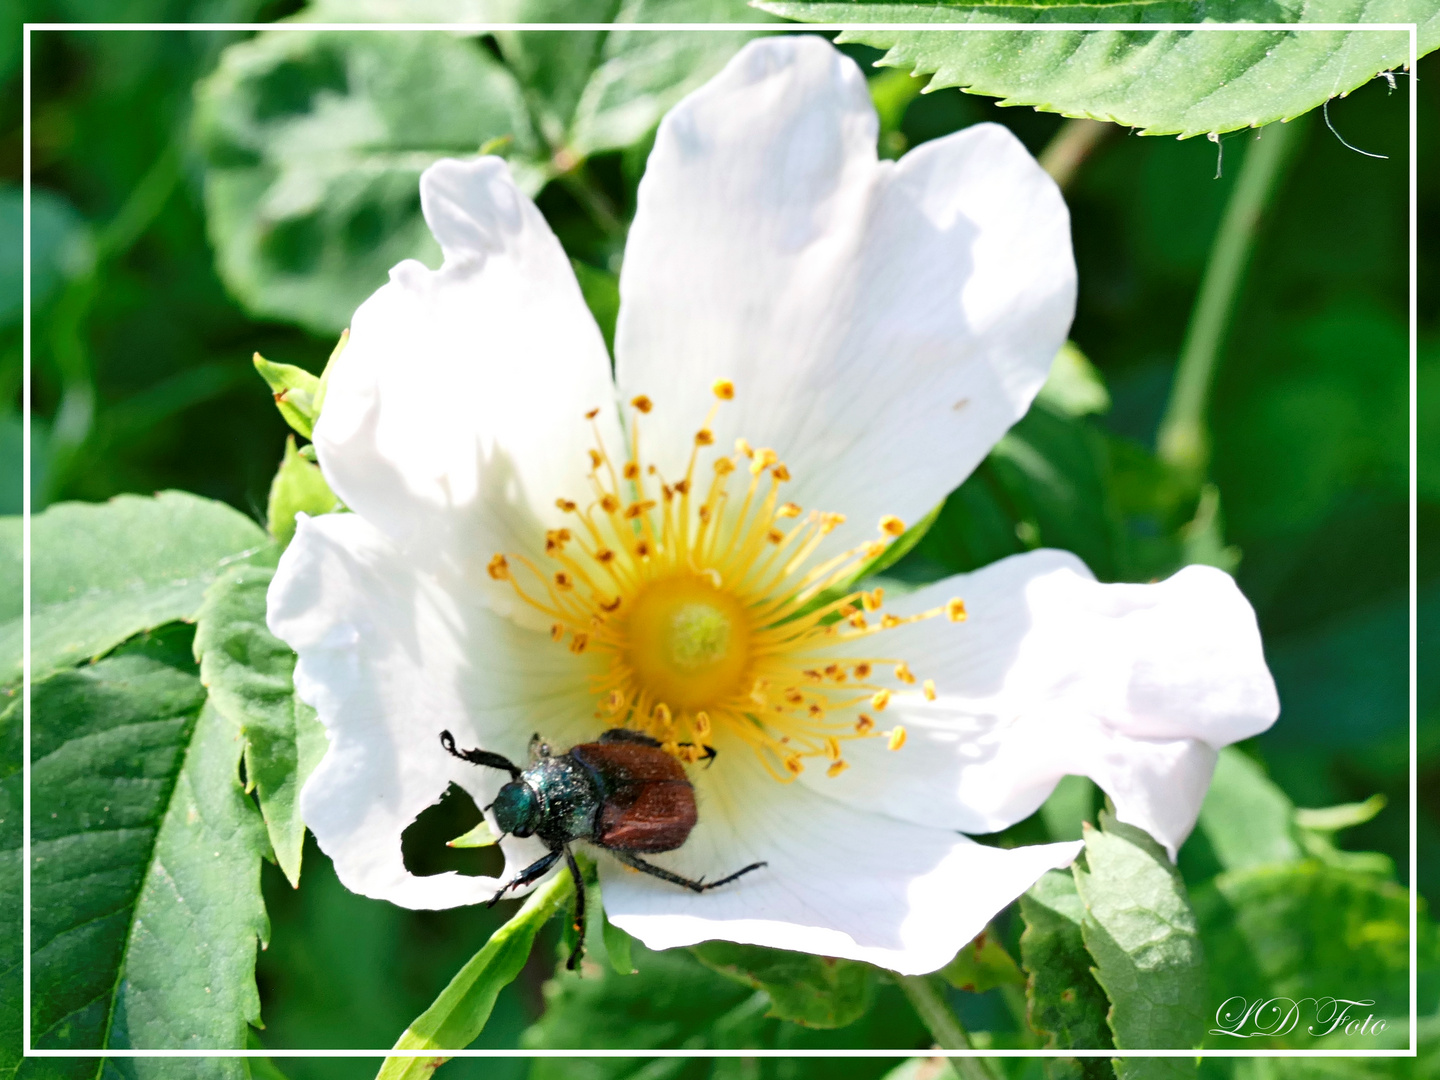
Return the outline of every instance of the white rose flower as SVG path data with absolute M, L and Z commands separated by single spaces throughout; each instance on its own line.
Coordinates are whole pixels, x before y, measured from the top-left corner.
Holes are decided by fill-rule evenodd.
M 687 765 L 699 821 L 681 848 L 648 858 L 675 874 L 713 880 L 760 860 L 766 867 L 699 895 L 598 857 L 609 918 L 654 949 L 716 938 L 862 960 L 907 974 L 936 970 L 1047 869 L 1070 863 L 1078 843 L 999 849 L 970 840 L 1031 815 L 1065 773 L 1091 776 L 1113 799 L 1120 819 L 1146 828 L 1174 852 L 1194 823 L 1219 747 L 1266 729 L 1279 711 L 1251 609 L 1225 573 L 1194 566 L 1157 585 L 1102 585 L 1070 554 L 1036 550 L 893 600 L 858 591 L 816 610 L 812 602 L 953 490 L 1031 403 L 1069 329 L 1076 289 L 1067 211 L 1057 188 L 1006 128 L 986 123 L 919 146 L 897 163 L 876 160 L 877 121 L 861 71 L 819 37 L 782 35 L 753 42 L 660 124 L 625 253 L 614 371 L 561 246 L 499 158 L 438 162 L 421 177 L 422 210 L 445 255 L 439 271 L 409 260 L 355 313 L 349 344 L 334 366 L 314 440 L 326 478 L 352 512 L 302 520 L 270 589 L 270 628 L 297 650 L 296 687 L 327 728 L 330 749 L 302 792 L 303 816 L 348 889 L 417 909 L 482 902 L 547 850 L 535 839 L 504 838 L 505 878 L 408 874 L 400 834 L 453 781 L 487 806 L 508 776 L 448 755 L 438 734 L 523 762 L 533 732 L 562 749 L 619 726 L 647 733 Z

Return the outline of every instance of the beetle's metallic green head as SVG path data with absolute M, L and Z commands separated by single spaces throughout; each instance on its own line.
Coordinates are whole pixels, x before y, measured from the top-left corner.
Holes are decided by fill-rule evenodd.
M 503 833 L 522 838 L 532 836 L 540 824 L 541 808 L 538 796 L 528 784 L 522 780 L 506 783 L 500 790 L 493 804 L 493 810 L 497 824 Z

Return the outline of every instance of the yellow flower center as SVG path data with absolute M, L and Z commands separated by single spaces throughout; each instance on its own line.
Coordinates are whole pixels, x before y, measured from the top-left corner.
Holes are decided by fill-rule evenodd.
M 576 653 L 601 653 L 608 661 L 593 685 L 598 701 L 597 719 L 652 734 L 674 755 L 689 762 L 703 756 L 717 724 L 746 741 L 775 778 L 789 781 L 803 771 L 805 758 L 824 757 L 831 777 L 847 768 L 841 746 L 850 739 L 884 736 L 893 750 L 906 741 L 903 727 L 878 730 L 875 718 L 898 693 L 936 694 L 931 681 L 914 690 L 917 680 L 903 659 L 861 655 L 847 643 L 942 613 L 953 622 L 966 617 L 961 600 L 913 616 L 880 615 L 884 592 L 849 588 L 859 570 L 905 530 L 897 517 L 881 519 L 881 538 L 816 562 L 823 539 L 845 520 L 841 514 L 810 512 L 780 498 L 780 488 L 791 476 L 772 450 L 752 448 L 741 438 L 733 454 L 714 454 L 707 482 L 698 479 L 701 453 L 712 453 L 711 415 L 695 435 L 685 476 L 670 483 L 640 455 L 640 418 L 654 407 L 644 396 L 633 399 L 629 452 L 618 471 L 597 429 L 591 460 L 591 498 L 583 504 L 563 497 L 556 504 L 575 518 L 575 526 L 546 533 L 546 569 L 523 557 L 495 555 L 488 566 L 492 578 L 509 581 L 523 600 L 552 619 L 551 638 Z M 732 400 L 735 388 L 725 380 L 713 388 L 720 401 Z

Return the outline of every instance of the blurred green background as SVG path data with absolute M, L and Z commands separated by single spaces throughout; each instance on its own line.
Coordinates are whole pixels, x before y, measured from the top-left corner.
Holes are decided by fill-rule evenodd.
M 1238 580 L 1257 610 L 1284 707 L 1280 723 L 1249 747 L 1298 806 L 1322 806 L 1385 794 L 1387 809 L 1345 837 L 1345 847 L 1388 853 L 1408 881 L 1407 84 L 1394 92 L 1380 79 L 1331 105 L 1330 119 L 1349 142 L 1384 159 L 1350 151 L 1313 116 L 1263 229 L 1224 355 L 1212 406 L 1213 464 L 1227 543 L 1239 551 Z M 194 138 L 194 86 L 241 33 L 69 32 L 35 34 L 33 130 L 33 506 L 178 487 L 225 501 L 260 520 L 287 430 L 249 362 L 252 352 L 319 371 L 335 339 L 249 313 L 218 278 L 205 211 L 206 166 L 223 165 L 213 139 Z M 1071 546 L 1104 578 L 1145 580 L 1167 557 L 1150 554 L 1177 525 L 1126 494 L 1147 462 L 1207 253 L 1250 139 L 1244 132 L 1225 138 L 1222 177 L 1212 142 L 1134 137 L 1118 129 L 1102 141 L 1068 187 L 1081 288 L 1072 337 L 1105 378 L 1112 407 L 1092 417 L 1027 417 L 1020 433 L 1083 470 L 1096 462 L 1098 497 L 1067 517 L 1022 502 L 1003 459 L 987 462 L 898 574 L 917 577 L 967 568 L 1034 545 Z M 268 1046 L 387 1046 L 511 909 L 408 912 L 346 893 L 312 843 L 300 891 L 266 866 L 273 941 L 258 966 Z M 1440 899 L 1440 691 L 1432 658 L 1440 638 L 1440 385 L 1440 280 L 1435 241 L 1440 225 L 1440 59 L 1420 63 L 1420 725 L 1419 889 L 1433 907 Z M 603 312 L 647 146 L 644 135 L 590 157 L 585 188 L 551 181 L 537 200 L 581 270 L 592 302 Z M 948 90 L 915 98 L 903 87 L 884 140 L 890 154 L 984 119 L 1004 123 L 1039 154 L 1062 120 Z M 0 269 L 0 514 L 20 512 L 21 280 L 12 253 Z M 110 20 L 265 20 L 293 14 L 299 4 L 248 0 L 125 0 L 104 12 Z M 6 101 L 0 215 L 4 251 L 20 252 L 19 39 L 0 48 Z M 543 945 L 501 1002 L 478 1046 L 513 1047 L 541 1013 L 552 945 Z M 373 1062 L 285 1061 L 292 1077 L 368 1075 Z M 521 1076 L 527 1064 L 456 1062 L 446 1075 Z M 30 4 L 25 18 L 66 20 L 94 14 L 61 1 Z M 909 1046 L 928 1041 L 902 1009 L 880 1013 Z M 361 296 L 383 281 L 383 269 L 360 260 L 352 286 Z M 492 41 L 457 38 L 450 46 L 497 55 Z M 880 1075 L 894 1062 L 853 1064 L 855 1075 Z M 1086 518 L 1102 502 L 1117 515 L 1094 527 Z M 435 837 L 456 835 L 448 818 L 433 825 Z M 1188 848 L 1181 866 L 1206 857 Z

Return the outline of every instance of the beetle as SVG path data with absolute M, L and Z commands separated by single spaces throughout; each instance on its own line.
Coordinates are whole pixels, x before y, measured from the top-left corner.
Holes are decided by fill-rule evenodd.
M 549 851 L 496 891 L 487 906 L 493 906 L 507 891 L 537 881 L 563 857 L 575 884 L 577 942 L 566 967 L 574 971 L 582 952 L 585 933 L 584 887 L 580 871 L 569 844 L 583 839 L 605 850 L 631 868 L 699 893 L 725 885 L 768 864 L 758 861 L 714 882 L 687 878 L 650 863 L 638 854 L 674 851 L 685 842 L 698 819 L 693 788 L 680 763 L 653 738 L 628 729 L 616 728 L 605 731 L 596 741 L 577 745 L 556 756 L 537 734 L 531 740 L 531 763 L 523 770 L 501 754 L 481 749 L 459 750 L 450 731 L 441 731 L 440 742 L 449 754 L 467 762 L 508 772 L 512 780 L 502 786 L 491 806 L 502 835 L 538 836 Z M 714 748 L 705 747 L 707 763 L 715 758 Z

